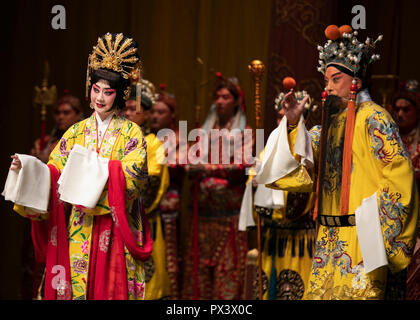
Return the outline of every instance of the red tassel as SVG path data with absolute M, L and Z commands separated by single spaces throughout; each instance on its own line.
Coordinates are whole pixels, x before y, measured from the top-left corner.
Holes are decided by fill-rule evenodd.
M 352 146 L 354 130 L 355 120 L 355 111 L 356 107 L 355 102 L 355 97 L 357 88 L 356 84 L 352 84 L 351 88 L 350 97 L 347 107 L 346 123 L 345 130 L 345 135 L 343 155 L 342 183 L 341 190 L 341 215 L 345 215 L 349 214 L 349 205 L 350 183 L 351 174 L 352 156 Z

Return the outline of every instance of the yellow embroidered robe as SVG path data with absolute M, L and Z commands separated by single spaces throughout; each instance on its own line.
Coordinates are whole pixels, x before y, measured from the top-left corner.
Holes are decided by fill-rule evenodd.
M 126 183 L 126 204 L 127 212 L 131 212 L 133 202 L 143 194 L 147 176 L 146 145 L 142 132 L 137 125 L 121 116 L 114 114 L 104 135 L 102 143 L 98 145 L 98 139 L 96 117 L 96 112 L 88 118 L 75 124 L 67 130 L 50 155 L 48 164 L 52 164 L 61 172 L 66 164 L 68 156 L 72 148 L 76 143 L 90 150 L 95 151 L 99 150 L 99 156 L 113 160 L 121 160 Z M 110 214 L 108 202 L 107 183 L 95 208 L 81 210 L 72 205 L 68 226 L 68 231 L 71 277 L 73 299 L 86 299 L 90 250 L 96 215 Z M 144 299 L 145 277 L 144 273 L 143 262 L 134 259 L 125 247 L 126 264 L 128 285 L 128 299 Z M 127 215 L 129 225 L 139 245 L 142 245 L 142 222 L 138 212 Z M 21 206 L 15 205 L 14 210 L 23 216 L 33 219 L 46 219 L 48 215 L 39 215 L 28 209 Z
M 159 210 L 156 210 L 161 200 L 169 185 L 169 171 L 167 166 L 163 164 L 164 158 L 164 151 L 162 143 L 152 132 L 145 137 L 147 148 L 147 158 L 148 172 L 149 176 L 159 177 L 160 184 L 157 193 L 148 195 L 154 199 L 149 199 L 150 204 L 146 209 L 147 215 L 151 230 L 151 234 L 153 239 L 153 249 L 151 257 L 145 262 L 146 274 L 146 285 L 145 300 L 161 299 L 170 295 L 170 283 L 166 265 L 166 249 L 161 216 Z
M 305 292 L 304 299 L 383 299 L 388 269 L 394 273 L 406 268 L 410 262 L 414 245 L 414 236 L 418 212 L 418 195 L 410 158 L 401 140 L 397 126 L 387 111 L 370 100 L 357 105 L 352 152 L 352 164 L 349 206 L 349 213 L 353 214 L 365 198 L 372 196 L 376 191 L 379 218 L 387 257 L 389 264 L 365 274 L 364 267 L 356 230 L 356 226 L 334 227 L 319 226 L 314 257 L 308 286 Z M 317 214 L 339 216 L 340 208 L 343 138 L 345 126 L 346 110 L 342 110 L 337 114 L 332 116 L 328 132 L 325 174 L 320 186 L 322 190 L 322 211 Z M 303 168 L 302 166 L 267 187 L 297 190 L 301 184 L 306 190 L 309 185 L 314 188 L 315 182 L 309 184 L 301 175 Z M 320 138 L 320 125 L 310 130 L 315 159 L 317 158 Z M 290 149 L 294 150 L 296 128 L 289 136 Z
M 312 209 L 314 201 L 314 193 L 301 192 L 292 192 L 284 191 L 284 207 L 278 209 L 256 208 L 261 214 L 262 246 L 263 299 L 297 300 L 302 299 L 310 275 L 314 248 L 315 224 L 308 212 Z M 251 180 L 255 173 L 252 169 L 247 183 L 252 183 Z M 265 149 L 260 153 L 259 157 L 262 161 Z M 256 215 L 258 214 L 254 208 L 254 221 L 257 221 Z M 255 288 L 258 293 L 258 283 Z M 270 293 L 270 288 L 276 290 Z M 271 274 L 275 269 L 276 275 Z M 267 216 L 268 211 L 272 214 Z

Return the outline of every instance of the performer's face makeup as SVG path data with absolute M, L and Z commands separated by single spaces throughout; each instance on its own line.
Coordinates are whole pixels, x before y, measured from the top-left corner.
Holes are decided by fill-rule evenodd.
M 157 131 L 164 128 L 170 128 L 172 123 L 174 119 L 174 117 L 169 107 L 163 102 L 161 101 L 157 101 L 152 108 L 151 119 L 151 128 L 156 131 Z
M 342 72 L 336 68 L 332 66 L 327 68 L 324 79 L 325 81 L 325 87 L 328 95 L 335 95 L 345 99 L 349 99 L 350 89 L 352 82 L 353 78 L 350 76 Z
M 143 124 L 149 117 L 149 110 L 145 111 L 143 107 L 141 105 L 139 113 L 138 111 L 137 113 L 136 106 L 136 101 L 134 100 L 127 100 L 125 106 L 123 109 L 123 113 L 126 118 L 131 121 L 135 122 L 139 126 Z
M 231 94 L 227 88 L 222 88 L 216 92 L 216 98 L 215 100 L 216 110 L 219 116 L 228 118 L 234 115 L 235 101 L 233 95 Z
M 111 88 L 108 81 L 102 79 L 92 85 L 91 94 L 91 104 L 94 108 L 94 109 L 103 121 L 109 115 L 112 110 L 113 106 L 116 96 L 116 90 Z
M 401 131 L 403 131 L 406 133 L 412 130 L 416 126 L 417 122 L 417 114 L 415 106 L 405 99 L 401 98 L 396 101 L 394 107 L 393 107 L 397 123 L 399 126 Z
M 56 124 L 57 128 L 61 131 L 64 131 L 68 129 L 68 128 L 79 120 L 80 120 L 80 115 L 73 109 L 71 105 L 67 103 L 64 103 L 60 105 L 55 109 L 54 110 L 54 117 Z

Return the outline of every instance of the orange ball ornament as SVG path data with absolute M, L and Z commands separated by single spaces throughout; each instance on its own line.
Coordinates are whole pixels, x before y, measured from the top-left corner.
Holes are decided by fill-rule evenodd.
M 340 36 L 340 32 L 339 28 L 335 25 L 329 25 L 325 30 L 325 34 L 327 38 L 328 39 L 333 41 L 339 38 Z
M 342 38 L 344 33 L 348 33 L 349 34 L 353 32 L 351 31 L 353 31 L 351 26 L 347 25 L 344 25 L 340 27 L 339 26 L 340 36 Z
M 284 86 L 285 90 L 289 90 L 295 87 L 296 86 L 296 82 L 294 78 L 290 77 L 285 77 L 283 80 L 283 88 Z

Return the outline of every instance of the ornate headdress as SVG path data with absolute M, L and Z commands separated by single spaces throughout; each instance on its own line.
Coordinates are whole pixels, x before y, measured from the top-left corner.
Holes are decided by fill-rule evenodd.
M 318 44 L 319 58 L 319 64 L 318 71 L 324 74 L 329 65 L 337 65 L 349 71 L 347 72 L 353 76 L 365 77 L 366 70 L 371 63 L 380 59 L 379 54 L 374 54 L 374 50 L 377 42 L 382 40 L 383 36 L 381 34 L 374 42 L 368 37 L 364 43 L 358 41 L 356 37 L 358 33 L 357 30 L 353 32 L 351 27 L 347 25 L 342 26 L 339 28 L 335 25 L 330 25 L 325 30 L 325 34 L 328 40 L 327 42 L 323 47 Z
M 138 96 L 137 92 L 137 88 L 138 84 L 140 85 L 141 93 L 140 92 L 141 101 L 141 105 L 146 109 L 150 109 L 156 101 L 158 97 L 158 95 L 156 92 L 155 87 L 151 81 L 142 78 L 137 82 L 131 85 L 131 91 L 129 99 L 136 100 L 137 96 Z
M 299 104 L 306 96 L 309 96 L 309 98 L 305 104 L 304 108 L 305 108 L 308 112 L 311 107 L 312 101 L 313 103 L 311 96 L 310 98 L 309 94 L 304 90 L 300 91 L 294 91 L 295 96 Z M 296 86 L 296 81 L 291 77 L 285 77 L 283 80 L 283 85 L 284 89 L 288 91 Z M 282 108 L 281 104 L 284 98 L 284 96 L 288 93 L 280 92 L 276 98 L 275 101 L 274 108 L 277 112 L 281 110 Z M 318 107 L 314 105 L 312 108 L 314 110 Z
M 104 69 L 119 73 L 121 77 L 127 80 L 140 78 L 140 61 L 137 52 L 137 43 L 132 39 L 125 36 L 121 33 L 116 34 L 106 33 L 106 34 L 98 38 L 97 45 L 93 47 L 93 51 L 89 56 L 88 61 L 86 85 L 86 98 L 88 95 L 88 89 L 90 85 L 90 75 L 93 70 Z M 127 89 L 124 92 L 124 99 L 127 100 L 130 95 L 130 82 L 128 81 Z

